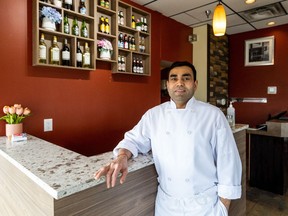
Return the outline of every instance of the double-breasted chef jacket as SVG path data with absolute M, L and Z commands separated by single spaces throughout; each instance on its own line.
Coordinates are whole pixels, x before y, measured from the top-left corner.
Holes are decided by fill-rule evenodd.
M 129 149 L 135 158 L 139 153 L 148 153 L 151 149 L 158 177 L 159 187 L 162 194 L 177 200 L 193 199 L 200 195 L 206 194 L 218 196 L 228 199 L 237 199 L 241 197 L 241 178 L 242 168 L 238 150 L 233 135 L 232 131 L 222 111 L 218 108 L 210 104 L 199 101 L 192 97 L 188 102 L 185 109 L 176 109 L 176 105 L 172 100 L 164 103 L 152 108 L 146 112 L 136 126 L 131 130 L 125 133 L 124 139 L 118 143 L 113 153 L 117 156 L 119 148 Z M 159 201 L 157 197 L 156 210 Z M 170 215 L 166 212 L 163 216 Z

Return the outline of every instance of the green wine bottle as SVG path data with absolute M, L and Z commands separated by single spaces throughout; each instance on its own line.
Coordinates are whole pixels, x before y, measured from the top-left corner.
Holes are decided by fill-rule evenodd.
M 64 33 L 69 34 L 70 34 L 70 24 L 69 23 L 67 14 L 65 14 L 64 19 Z
M 87 38 L 88 36 L 88 31 L 85 20 L 83 20 L 81 28 L 81 36 Z
M 79 36 L 79 29 L 77 17 L 74 17 L 72 29 L 72 34 L 76 36 Z

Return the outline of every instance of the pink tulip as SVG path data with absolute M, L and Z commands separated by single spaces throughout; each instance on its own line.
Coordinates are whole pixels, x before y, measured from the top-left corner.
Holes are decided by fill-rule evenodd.
M 19 107 L 21 108 L 16 108 L 16 114 L 18 115 L 22 115 L 24 110 L 23 107 Z
M 30 109 L 26 107 L 23 112 L 23 115 L 28 115 L 32 112 L 31 111 Z
M 17 110 L 17 108 L 21 108 L 21 104 L 14 104 L 14 106 Z
M 11 114 L 15 114 L 16 111 L 14 106 L 10 106 L 12 107 L 9 107 L 9 113 Z
M 3 112 L 6 114 L 10 113 L 9 112 L 9 106 L 4 106 L 3 108 Z

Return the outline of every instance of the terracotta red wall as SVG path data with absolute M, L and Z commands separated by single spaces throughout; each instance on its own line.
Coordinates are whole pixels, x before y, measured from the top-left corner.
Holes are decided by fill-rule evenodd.
M 171 21 L 157 12 L 152 12 L 151 62 L 152 76 L 148 77 L 111 75 L 111 65 L 104 63 L 97 63 L 97 69 L 91 72 L 74 70 L 68 70 L 52 68 L 32 67 L 32 0 L 17 0 L 17 4 L 13 1 L 6 1 L 0 8 L 0 17 L 3 31 L 0 35 L 0 61 L 1 65 L 0 74 L 1 85 L 0 90 L 0 107 L 17 103 L 27 106 L 32 110 L 32 115 L 24 120 L 24 131 L 28 133 L 81 153 L 88 155 L 96 154 L 110 150 L 121 140 L 125 131 L 133 127 L 138 121 L 143 113 L 149 108 L 160 103 L 160 84 L 161 34 L 164 38 L 167 33 L 163 32 L 159 25 L 159 20 L 163 23 Z M 44 118 L 53 118 L 53 132 L 43 132 L 43 122 Z M 181 40 L 177 46 L 181 47 L 184 54 L 192 59 L 192 47 L 183 47 Z M 5 123 L 0 121 L 0 135 L 5 135 Z M 183 30 L 189 28 L 182 25 Z
M 191 28 L 183 28 L 183 25 L 179 23 L 172 19 L 162 19 L 161 26 L 160 24 L 161 32 L 161 60 L 172 61 L 182 61 L 186 60 L 191 62 L 192 57 L 191 54 L 192 45 L 191 44 L 188 40 L 188 35 L 192 35 L 192 31 L 193 32 Z
M 268 103 L 264 104 L 250 103 L 235 103 L 236 113 L 236 122 L 241 123 L 247 123 L 251 126 L 254 126 L 258 124 L 265 123 L 269 114 L 275 115 L 281 111 L 288 110 L 288 32 L 288 25 L 283 25 L 281 26 L 255 31 L 233 35 L 229 37 L 230 51 L 229 82 L 229 93 L 230 97 L 264 97 L 268 99 Z M 275 57 L 274 65 L 268 66 L 264 66 L 244 67 L 244 50 L 245 40 L 263 37 L 271 36 L 275 35 L 275 50 L 274 59 Z M 267 95 L 267 86 L 277 86 L 277 95 Z

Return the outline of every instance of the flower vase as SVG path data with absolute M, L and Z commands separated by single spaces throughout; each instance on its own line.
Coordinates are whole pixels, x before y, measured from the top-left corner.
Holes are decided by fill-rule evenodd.
M 54 0 L 53 2 L 56 7 L 61 8 L 62 6 L 62 0 Z
M 111 58 L 111 51 L 107 49 L 104 49 L 100 51 L 100 57 L 101 59 L 110 60 Z
M 23 123 L 18 123 L 20 124 L 6 124 L 6 136 L 9 137 L 15 134 L 18 134 L 23 133 Z
M 53 23 L 49 18 L 45 17 L 43 17 L 42 22 L 42 28 L 49 30 L 54 31 L 56 30 L 56 26 L 54 21 Z

